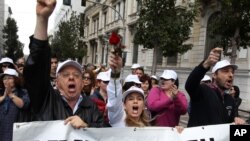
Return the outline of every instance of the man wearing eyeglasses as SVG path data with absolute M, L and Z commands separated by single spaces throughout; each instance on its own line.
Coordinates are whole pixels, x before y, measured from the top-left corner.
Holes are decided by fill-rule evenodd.
M 84 96 L 81 92 L 83 86 L 82 75 L 82 66 L 78 62 L 71 60 L 67 60 L 59 64 L 56 71 L 56 85 L 58 90 L 54 90 L 50 82 L 50 65 L 51 57 L 50 48 L 48 42 L 48 37 L 47 30 L 48 20 L 54 9 L 56 4 L 56 0 L 37 0 L 36 12 L 37 16 L 37 20 L 34 35 L 30 37 L 30 54 L 27 60 L 24 70 L 24 76 L 26 84 L 30 97 L 32 103 L 31 108 L 35 116 L 35 120 L 45 121 L 52 120 L 64 120 L 66 124 L 70 124 L 73 128 L 98 127 L 103 127 L 103 118 L 96 105 L 88 97 Z

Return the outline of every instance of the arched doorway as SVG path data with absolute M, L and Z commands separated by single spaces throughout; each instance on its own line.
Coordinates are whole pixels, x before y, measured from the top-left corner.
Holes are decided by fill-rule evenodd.
M 209 18 L 207 24 L 206 40 L 204 56 L 204 58 L 205 60 L 208 56 L 211 50 L 212 49 L 219 46 L 220 44 L 220 35 L 213 35 L 213 37 L 211 31 L 213 31 L 213 24 L 218 17 L 219 19 L 219 16 L 220 12 L 216 12 L 212 14 Z

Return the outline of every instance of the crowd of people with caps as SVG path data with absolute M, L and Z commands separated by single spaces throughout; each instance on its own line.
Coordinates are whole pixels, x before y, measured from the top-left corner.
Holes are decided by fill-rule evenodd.
M 62 120 L 76 129 L 91 127 L 142 127 L 151 126 L 172 127 L 179 131 L 184 130 L 179 124 L 181 115 L 189 114 L 189 119 L 187 127 L 221 124 L 225 123 L 246 124 L 244 120 L 239 117 L 238 112 L 238 108 L 241 102 L 239 87 L 233 85 L 234 76 L 237 66 L 232 64 L 226 60 L 219 60 L 222 49 L 218 48 L 212 49 L 208 57 L 192 70 L 185 83 L 185 88 L 190 98 L 189 102 L 183 91 L 179 91 L 179 81 L 176 71 L 167 69 L 163 71 L 160 76 L 145 74 L 143 67 L 138 64 L 133 64 L 131 68 L 131 72 L 122 82 L 120 76 L 123 62 L 121 57 L 114 53 L 110 53 L 108 65 L 109 69 L 103 65 L 97 66 L 89 64 L 83 66 L 73 60 L 67 60 L 59 63 L 59 58 L 51 54 L 50 48 L 48 40 L 47 29 L 48 20 L 56 5 L 56 0 L 47 1 L 43 0 L 38 0 L 36 9 L 37 19 L 34 35 L 30 36 L 30 53 L 27 59 L 21 58 L 14 63 L 12 59 L 7 57 L 2 58 L 0 62 L 1 69 L 0 74 L 1 83 L 0 88 L 0 140 L 12 141 L 13 123 L 17 122 Z M 211 77 L 205 74 L 212 68 Z

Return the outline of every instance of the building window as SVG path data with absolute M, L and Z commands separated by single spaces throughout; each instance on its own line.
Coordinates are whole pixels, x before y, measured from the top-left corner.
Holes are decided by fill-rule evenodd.
M 125 12 L 126 4 L 126 0 L 123 0 L 123 12 L 122 15 L 124 19 L 125 17 Z
M 105 28 L 107 24 L 107 12 L 104 12 L 103 16 L 104 20 L 103 18 L 104 24 L 103 23 L 104 27 Z
M 211 50 L 212 49 L 219 45 L 220 43 L 220 36 L 218 35 L 216 35 L 212 37 L 210 32 L 213 27 L 211 23 L 215 22 L 214 21 L 214 19 L 215 19 L 219 16 L 219 12 L 217 12 L 213 14 L 209 17 L 207 25 L 206 40 L 205 50 L 204 54 L 204 58 L 205 60 L 208 56 Z
M 159 48 L 154 48 L 157 49 L 157 65 L 162 65 L 163 53 L 161 49 Z
M 92 18 L 93 23 L 92 26 L 93 24 L 93 29 L 92 33 L 96 33 L 98 31 L 99 27 L 99 18 L 100 17 L 96 16 Z
M 132 63 L 137 63 L 138 61 L 138 55 L 139 49 L 138 45 L 134 44 L 133 51 L 133 57 L 132 55 L 133 59 L 132 57 Z
M 117 16 L 117 20 L 121 17 L 119 15 L 121 15 L 121 6 L 120 2 L 116 5 L 118 6 L 118 10 L 116 11 L 118 11 Z M 120 14 L 118 14 L 118 13 L 119 13 Z
M 173 56 L 167 58 L 167 65 L 176 66 L 177 64 L 177 54 Z

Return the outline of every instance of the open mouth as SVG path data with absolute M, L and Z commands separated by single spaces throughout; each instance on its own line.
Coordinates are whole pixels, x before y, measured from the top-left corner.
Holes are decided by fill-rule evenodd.
M 68 87 L 70 92 L 74 92 L 76 89 L 76 85 L 74 84 L 69 84 Z
M 137 114 L 139 110 L 139 107 L 137 106 L 133 106 L 132 108 L 133 114 Z

